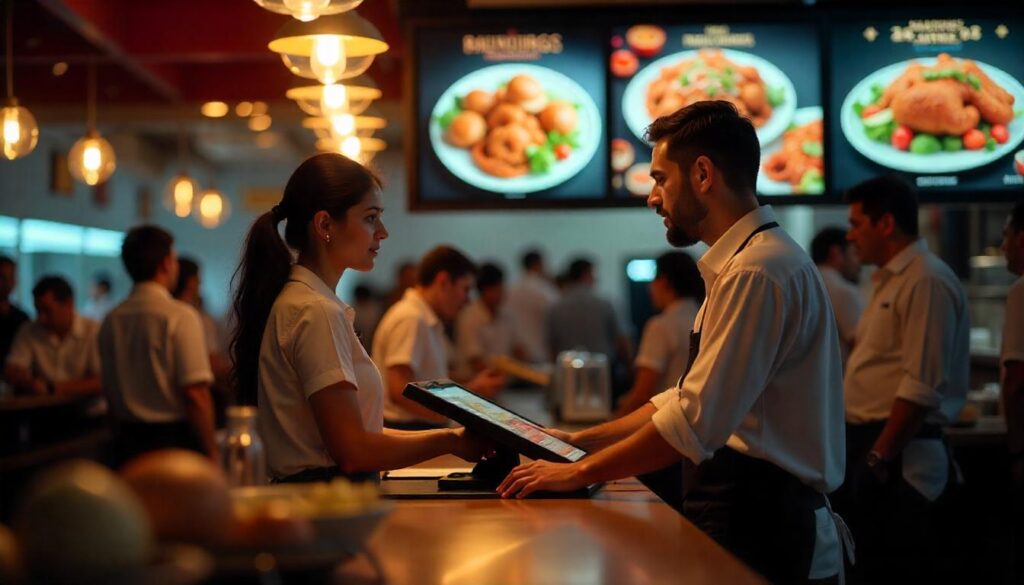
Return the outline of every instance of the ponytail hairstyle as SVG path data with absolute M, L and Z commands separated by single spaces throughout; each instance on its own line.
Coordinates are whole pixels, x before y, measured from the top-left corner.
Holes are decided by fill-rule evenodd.
M 365 167 L 347 157 L 334 153 L 322 153 L 307 159 L 291 175 L 279 204 L 256 219 L 248 232 L 240 263 L 233 276 L 232 285 L 234 289 L 233 316 L 235 326 L 230 345 L 233 362 L 232 375 L 237 398 L 241 404 L 256 405 L 258 392 L 259 356 L 263 335 L 273 304 L 289 279 L 294 252 L 301 254 L 310 244 L 309 230 L 312 218 L 318 211 L 326 211 L 335 220 L 343 220 L 348 210 L 361 202 L 369 194 L 382 187 L 379 178 Z M 279 235 L 278 224 L 285 220 L 284 239 Z

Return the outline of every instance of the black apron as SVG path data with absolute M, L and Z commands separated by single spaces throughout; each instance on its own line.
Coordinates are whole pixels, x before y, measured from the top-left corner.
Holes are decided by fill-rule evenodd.
M 745 455 L 727 447 L 722 447 L 709 459 L 696 466 L 686 458 L 671 471 L 665 470 L 657 473 L 673 477 L 681 484 L 675 506 L 695 525 L 751 567 L 775 583 L 807 582 L 813 556 L 817 531 L 815 510 L 826 507 L 825 497 L 787 471 L 770 462 Z M 687 368 L 678 384 L 679 388 L 699 355 L 702 325 L 691 331 Z M 738 255 L 758 233 L 779 226 L 775 221 L 760 226 L 747 237 L 731 257 Z

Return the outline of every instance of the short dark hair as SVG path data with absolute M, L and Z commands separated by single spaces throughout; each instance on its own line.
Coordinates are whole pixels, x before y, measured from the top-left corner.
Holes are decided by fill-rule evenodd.
M 93 279 L 95 284 L 104 288 L 106 292 L 110 292 L 112 289 L 112 277 L 105 271 L 94 274 Z
M 34 300 L 38 300 L 47 293 L 52 293 L 53 297 L 59 302 L 63 303 L 73 299 L 74 295 L 73 290 L 67 280 L 60 276 L 52 275 L 46 275 L 39 279 L 33 288 L 32 292 Z
M 690 255 L 681 251 L 671 251 L 663 254 L 656 259 L 656 278 L 665 278 L 670 287 L 679 297 L 692 298 L 699 302 L 703 301 L 705 294 L 705 287 L 696 263 Z
M 886 214 L 891 214 L 896 224 L 905 235 L 916 238 L 919 234 L 918 219 L 918 206 L 916 189 L 909 182 L 895 175 L 885 175 L 864 181 L 850 188 L 844 195 L 844 201 L 849 204 L 860 203 L 864 212 L 873 223 L 877 222 Z
M 543 261 L 542 255 L 539 250 L 531 249 L 526 252 L 522 257 L 522 267 L 527 270 L 531 270 L 539 266 Z
M 475 275 L 477 270 L 474 263 L 460 251 L 451 246 L 441 245 L 429 251 L 422 259 L 419 266 L 419 285 L 428 286 L 432 284 L 440 273 L 447 272 L 452 281 L 456 281 L 468 275 Z
M 760 165 L 760 147 L 754 126 L 749 119 L 740 115 L 736 107 L 729 102 L 714 100 L 696 102 L 673 113 L 656 119 L 646 130 L 646 139 L 653 144 L 667 138 L 669 157 L 684 170 L 700 155 L 706 156 L 722 171 L 725 182 L 733 191 L 754 193 L 756 189 L 756 180 Z
M 179 269 L 178 280 L 173 293 L 173 296 L 177 297 L 181 295 L 187 283 L 190 279 L 198 277 L 200 268 L 198 262 L 189 257 L 179 257 Z
M 161 263 L 170 255 L 174 240 L 173 236 L 167 231 L 152 225 L 143 225 L 131 229 L 125 237 L 122 246 L 122 261 L 133 282 L 141 282 L 153 279 Z
M 589 259 L 583 258 L 575 258 L 570 264 L 566 275 L 568 282 L 573 283 L 581 281 L 584 276 L 593 271 L 594 265 Z
M 7 256 L 0 255 L 0 266 L 5 265 L 9 265 L 16 268 L 16 264 L 13 259 Z
M 1019 201 L 1013 208 L 1010 215 L 1010 227 L 1015 233 L 1024 230 L 1024 201 Z
M 827 261 L 832 247 L 837 246 L 844 252 L 849 244 L 849 242 L 846 237 L 846 230 L 836 227 L 828 227 L 821 230 L 813 239 L 811 243 L 811 257 L 814 263 L 820 265 Z
M 477 273 L 477 289 L 481 292 L 493 286 L 500 285 L 504 282 L 504 274 L 500 267 L 493 263 L 483 263 L 480 267 Z

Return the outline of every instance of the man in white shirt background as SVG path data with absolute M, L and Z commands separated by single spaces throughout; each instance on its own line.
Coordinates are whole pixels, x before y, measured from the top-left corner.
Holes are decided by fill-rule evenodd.
M 32 291 L 37 317 L 35 321 L 26 323 L 18 330 L 7 358 L 5 373 L 8 383 L 23 393 L 42 395 L 84 395 L 99 394 L 101 390 L 100 362 L 97 344 L 98 323 L 76 313 L 73 290 L 64 278 L 57 276 L 45 276 L 38 281 Z
M 537 250 L 529 250 L 522 257 L 523 274 L 520 281 L 508 291 L 508 308 L 517 325 L 518 333 L 528 357 L 529 361 L 536 363 L 546 363 L 550 361 L 550 352 L 547 341 L 547 315 L 550 308 L 559 298 L 559 292 L 546 273 L 542 254 Z
M 650 294 L 653 306 L 660 312 L 649 319 L 645 325 L 636 357 L 634 361 L 635 371 L 633 383 L 628 393 L 621 398 L 616 408 L 615 416 L 624 416 L 646 404 L 653 396 L 676 385 L 685 371 L 689 356 L 689 331 L 693 330 L 695 316 L 705 294 L 703 282 L 696 264 L 689 254 L 679 251 L 663 253 L 656 261 L 656 274 L 650 285 Z
M 135 285 L 128 297 L 108 313 L 100 329 L 99 341 L 104 389 L 115 424 L 115 462 L 120 463 L 147 451 L 172 447 L 192 449 L 217 461 L 218 451 L 214 437 L 214 409 L 210 388 L 213 379 L 200 316 L 193 307 L 172 297 L 171 290 L 178 282 L 178 261 L 171 234 L 156 226 L 140 226 L 128 231 L 122 245 L 122 261 Z
M 448 422 L 446 418 L 404 397 L 402 393 L 409 382 L 451 378 L 444 322 L 452 322 L 468 301 L 469 293 L 475 282 L 476 266 L 463 253 L 449 246 L 439 246 L 426 253 L 419 265 L 418 284 L 404 292 L 402 299 L 387 310 L 375 332 L 371 357 L 381 373 L 385 387 L 384 410 L 385 425 L 392 428 L 413 429 L 443 426 Z M 504 386 L 504 375 L 487 368 L 464 384 L 482 396 L 492 397 Z
M 846 230 L 830 227 L 820 231 L 811 242 L 811 257 L 821 274 L 832 305 L 832 309 L 837 323 L 844 365 L 854 344 L 858 322 L 864 309 L 864 299 L 858 287 L 861 265 L 856 249 L 846 238 Z
M 592 453 L 575 464 L 560 464 L 538 461 L 514 469 L 498 489 L 504 497 L 519 497 L 536 490 L 571 490 L 593 483 L 650 472 L 683 461 L 688 470 L 681 510 L 697 526 L 772 582 L 804 582 L 836 579 L 841 566 L 838 532 L 824 496 L 842 483 L 844 459 L 841 368 L 838 338 L 823 284 L 810 258 L 776 223 L 770 207 L 759 207 L 754 192 L 761 151 L 752 124 L 727 102 L 705 100 L 654 121 L 647 136 L 655 144 L 650 171 L 655 184 L 647 202 L 664 218 L 668 240 L 673 246 L 688 246 L 703 240 L 710 248 L 698 263 L 708 291 L 689 346 L 693 359 L 680 387 L 665 391 L 630 415 L 576 434 L 559 434 Z
M 837 501 L 858 542 L 856 576 L 872 583 L 885 578 L 906 581 L 943 578 L 940 532 L 945 513 L 940 497 L 955 483 L 955 473 L 941 427 L 956 419 L 966 397 L 969 372 L 969 320 L 965 292 L 953 271 L 930 251 L 919 235 L 917 198 L 913 186 L 899 178 L 888 176 L 867 181 L 848 190 L 850 228 L 848 235 L 865 263 L 876 265 L 873 296 L 862 317 L 854 347 L 847 363 L 844 382 L 847 429 L 847 481 Z
M 493 358 L 500 356 L 514 357 L 521 360 L 526 357 L 518 341 L 514 324 L 505 302 L 504 272 L 496 265 L 489 262 L 480 266 L 476 280 L 478 298 L 463 309 L 458 316 L 455 329 L 455 341 L 460 360 L 474 373 L 485 370 Z
M 1013 518 L 1015 572 L 1018 577 L 1024 576 L 1024 202 L 1018 202 L 1005 223 L 1002 247 L 1009 271 L 1018 277 L 1008 291 L 1000 357 L 1003 412 L 1006 420 L 1012 483 L 1011 503 Z

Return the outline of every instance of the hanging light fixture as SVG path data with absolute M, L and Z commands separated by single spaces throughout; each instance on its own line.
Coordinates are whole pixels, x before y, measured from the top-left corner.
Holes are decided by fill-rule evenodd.
M 116 158 L 113 148 L 108 141 L 101 136 L 96 128 L 96 81 L 95 60 L 89 63 L 87 131 L 85 136 L 77 141 L 72 147 L 68 156 L 68 164 L 70 172 L 75 179 L 88 185 L 94 186 L 107 180 L 112 174 L 116 167 Z
M 197 220 L 203 227 L 210 229 L 215 228 L 223 223 L 230 215 L 230 205 L 226 196 L 219 190 L 215 188 L 209 188 L 199 193 L 196 204 L 194 208 L 194 213 Z
M 322 117 L 334 114 L 346 113 L 357 116 L 363 113 L 374 100 L 380 99 L 382 93 L 368 76 L 362 76 L 343 84 L 302 86 L 289 89 L 286 93 L 286 97 L 295 101 L 306 114 L 316 117 Z M 343 90 L 337 90 L 338 86 Z
M 163 201 L 166 208 L 180 218 L 185 218 L 192 214 L 194 204 L 200 189 L 199 185 L 187 172 L 188 162 L 187 138 L 184 129 L 180 129 L 178 137 L 179 173 L 171 179 L 165 189 Z
M 316 142 L 316 147 L 319 151 L 326 152 L 338 152 L 356 161 L 364 153 L 384 151 L 386 144 L 383 140 L 376 138 L 353 136 L 349 136 L 341 138 L 332 137 L 318 139 Z
M 281 28 L 269 45 L 270 50 L 282 55 L 283 62 L 294 74 L 316 80 L 324 84 L 334 84 L 361 74 L 371 65 L 373 57 L 386 51 L 388 47 L 377 27 L 354 12 L 321 17 L 312 22 L 291 21 Z
M 351 10 L 359 6 L 363 0 L 254 0 L 258 5 L 272 12 L 289 15 L 302 22 L 308 22 L 314 20 L 320 16 L 337 14 Z
M 370 136 L 374 131 L 384 128 L 387 124 L 384 118 L 372 116 L 354 116 L 348 113 L 344 113 L 325 117 L 311 117 L 303 120 L 303 127 L 313 130 L 319 138 L 342 137 L 354 134 L 358 136 Z
M 33 151 L 38 141 L 38 128 L 35 118 L 26 108 L 19 106 L 18 102 L 13 93 L 13 0 L 8 0 L 7 4 L 6 33 L 6 73 L 7 99 L 5 105 L 0 112 L 2 120 L 2 136 L 3 154 L 9 161 L 25 156 Z

